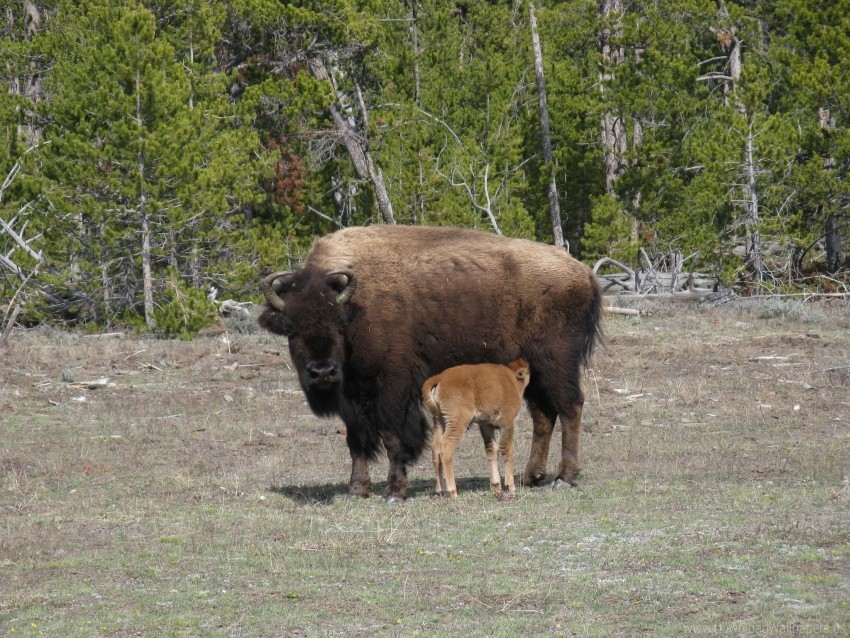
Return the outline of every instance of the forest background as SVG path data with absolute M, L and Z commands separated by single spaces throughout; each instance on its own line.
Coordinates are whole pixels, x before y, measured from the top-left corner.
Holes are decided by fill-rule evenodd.
M 0 328 L 17 320 L 77 322 L 96 330 L 122 324 L 172 335 L 190 335 L 215 318 L 215 299 L 253 300 L 259 274 L 297 264 L 315 236 L 346 226 L 379 223 L 456 225 L 563 245 L 589 264 L 604 255 L 638 267 L 642 256 L 675 254 L 687 265 L 754 293 L 790 290 L 847 291 L 850 192 L 850 1 L 600 0 L 551 1 L 339 0 L 292 2 L 273 0 L 32 0 L 1 0 L 0 8 Z

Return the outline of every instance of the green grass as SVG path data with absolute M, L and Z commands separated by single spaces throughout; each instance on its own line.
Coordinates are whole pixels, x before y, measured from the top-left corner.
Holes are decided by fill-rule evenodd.
M 525 491 L 515 503 L 504 504 L 474 491 L 453 503 L 418 497 L 399 507 L 387 507 L 376 500 L 312 505 L 259 492 L 220 500 L 216 506 L 162 507 L 157 499 L 132 500 L 126 508 L 81 524 L 61 519 L 33 522 L 44 530 L 41 555 L 4 567 L 9 577 L 29 593 L 8 599 L 3 626 L 30 635 L 33 623 L 46 635 L 319 635 L 630 635 L 642 629 L 657 635 L 700 634 L 699 625 L 719 624 L 734 632 L 735 623 L 767 622 L 829 627 L 839 635 L 848 622 L 846 568 L 850 554 L 846 525 L 846 503 L 835 502 L 818 483 L 788 487 L 721 485 L 708 489 L 627 481 L 613 481 L 569 492 Z M 814 510 L 819 517 L 801 521 L 796 512 Z M 80 535 L 89 536 L 88 547 L 71 548 Z

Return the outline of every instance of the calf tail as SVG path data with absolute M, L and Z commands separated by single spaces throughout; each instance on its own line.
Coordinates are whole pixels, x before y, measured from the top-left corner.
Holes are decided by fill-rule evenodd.
M 423 405 L 426 415 L 429 419 L 433 419 L 439 412 L 439 407 L 434 397 L 439 382 L 436 377 L 430 377 L 423 385 L 421 395 Z

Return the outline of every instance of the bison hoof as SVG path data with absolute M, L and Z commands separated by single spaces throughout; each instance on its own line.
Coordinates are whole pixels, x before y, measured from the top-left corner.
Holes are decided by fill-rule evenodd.
M 565 481 L 558 477 L 552 484 L 552 489 L 559 490 L 574 487 L 574 483 L 570 483 Z
M 540 485 L 546 478 L 545 474 L 539 474 L 535 475 L 524 475 L 521 483 L 523 486 L 532 487 Z
M 391 505 L 399 503 L 403 503 L 405 500 L 404 498 L 396 495 L 389 495 L 384 498 L 384 502 L 388 505 Z
M 346 496 L 352 499 L 367 498 L 370 496 L 370 490 L 368 485 L 355 485 L 349 487 L 347 491 Z

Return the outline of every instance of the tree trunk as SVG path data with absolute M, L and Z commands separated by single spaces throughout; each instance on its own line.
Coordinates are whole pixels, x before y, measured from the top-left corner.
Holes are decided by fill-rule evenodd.
M 843 260 L 842 249 L 842 238 L 840 232 L 839 217 L 833 213 L 827 216 L 825 223 L 825 245 L 827 266 L 830 272 L 838 270 Z
M 750 122 L 747 139 L 745 155 L 746 182 L 746 195 L 749 218 L 746 226 L 748 230 L 747 247 L 747 260 L 758 284 L 765 279 L 765 274 L 760 233 L 760 218 L 758 194 L 756 184 L 756 169 L 754 153 L 752 122 Z
M 414 85 L 415 92 L 414 96 L 416 105 L 421 108 L 420 71 L 419 58 L 421 53 L 419 43 L 418 21 L 417 0 L 410 0 L 411 20 L 411 31 L 413 50 L 413 63 Z
M 104 320 L 110 323 L 110 320 L 113 315 L 113 310 L 112 306 L 113 298 L 111 279 L 109 275 L 108 262 L 101 253 L 101 264 L 100 262 L 102 292 L 103 296 Z
M 0 332 L 0 349 L 6 346 L 8 338 L 14 326 L 21 311 L 21 307 L 16 304 L 9 314 L 5 326 L 2 326 L 2 332 Z
M 421 98 L 421 71 L 419 62 L 421 51 L 419 40 L 418 17 L 418 9 L 417 4 L 418 0 L 410 0 L 411 16 L 411 31 L 413 50 L 413 62 L 414 85 L 415 93 L 414 97 L 417 108 L 422 109 Z M 414 193 L 413 210 L 414 223 L 418 218 L 418 222 L 424 224 L 425 222 L 425 198 L 423 194 L 424 186 L 424 170 L 421 151 L 417 156 L 418 168 L 418 182 L 419 190 Z
M 148 219 L 146 212 L 142 213 L 142 260 L 143 278 L 144 308 L 145 320 L 147 328 L 151 330 L 157 326 L 153 315 L 154 310 L 153 299 L 153 283 L 151 261 L 151 252 L 150 231 Z M 142 206 L 144 206 L 144 196 L 142 196 Z
M 640 190 L 637 190 L 635 193 L 631 203 L 633 214 L 631 222 L 631 240 L 632 244 L 637 245 L 640 240 L 640 223 L 638 217 L 641 207 L 642 199 Z M 632 140 L 633 150 L 636 151 L 642 146 L 643 138 L 643 126 L 640 119 L 635 118 L 633 125 L 634 126 Z M 633 161 L 637 162 L 637 158 Z
M 538 99 L 545 169 L 549 176 L 548 195 L 550 217 L 553 231 L 553 244 L 558 247 L 565 247 L 557 188 L 555 178 L 555 169 L 553 159 L 550 129 L 550 122 L 544 76 L 542 51 L 534 5 L 532 1 L 529 5 L 529 12 Z
M 840 219 L 835 213 L 831 213 L 826 217 L 824 232 L 827 269 L 831 272 L 837 271 L 843 261 L 842 246 L 842 238 L 840 232 Z M 829 108 L 819 107 L 818 112 L 819 129 L 830 131 L 835 130 L 835 120 Z M 823 158 L 823 166 L 825 171 L 832 172 L 836 167 L 835 157 L 829 155 Z
M 736 88 L 741 76 L 742 70 L 741 41 L 736 34 L 737 30 L 731 19 L 724 0 L 719 0 L 719 16 L 721 25 L 713 30 L 717 41 L 721 48 L 727 55 L 726 65 L 729 73 L 723 84 L 724 100 L 724 105 L 733 107 L 743 115 L 746 115 L 744 106 L 736 94 Z
M 614 185 L 624 169 L 624 159 L 627 147 L 625 126 L 622 117 L 607 109 L 603 116 L 601 130 L 602 149 L 604 158 L 606 181 L 606 193 L 614 195 Z M 606 83 L 614 79 L 613 69 L 622 63 L 624 56 L 624 50 L 611 44 L 612 36 L 619 36 L 621 32 L 618 17 L 616 29 L 612 31 L 607 25 L 599 34 L 600 49 L 604 70 L 600 78 L 600 89 L 604 94 L 606 90 Z M 623 9 L 621 0 L 602 0 L 600 8 L 604 21 L 609 22 L 613 16 L 621 16 Z
M 7 61 L 6 67 L 9 79 L 8 93 L 24 96 L 34 106 L 40 101 L 43 95 L 43 84 L 42 71 L 35 59 L 31 58 L 23 74 L 19 74 L 17 69 Z M 27 40 L 32 40 L 38 35 L 42 28 L 42 23 L 46 18 L 45 12 L 35 3 L 25 0 L 22 4 L 23 20 L 25 32 L 21 34 L 14 34 L 14 38 L 20 37 Z M 36 144 L 42 139 L 42 130 L 34 125 L 36 116 L 34 108 L 29 108 L 19 105 L 15 107 L 18 113 L 24 112 L 24 117 L 19 118 L 17 129 L 18 136 L 28 145 Z M 5 16 L 7 27 L 11 33 L 15 20 L 12 7 L 7 7 Z
M 143 146 L 141 96 L 141 70 L 137 68 L 135 81 L 136 97 L 136 121 L 138 129 L 138 137 L 137 141 L 138 147 L 137 155 L 139 175 L 138 173 L 139 203 L 138 212 L 141 218 L 142 250 L 141 248 L 143 283 L 144 307 L 146 327 L 151 330 L 156 327 L 154 316 L 153 293 L 153 283 L 151 259 L 151 232 L 146 204 L 145 183 L 145 159 Z
M 628 150 L 627 131 L 624 115 L 607 108 L 602 117 L 601 128 L 601 140 L 605 173 L 606 194 L 616 198 L 616 183 L 627 167 L 626 155 Z M 599 9 L 603 16 L 604 27 L 599 34 L 599 45 L 604 69 L 600 77 L 600 89 L 604 95 L 608 85 L 615 77 L 614 70 L 624 62 L 625 52 L 623 48 L 612 43 L 612 40 L 622 36 L 621 20 L 624 11 L 622 0 L 600 0 Z M 636 215 L 624 210 L 630 222 L 630 240 L 635 244 L 639 238 L 639 223 Z M 642 128 L 639 121 L 635 120 L 633 142 L 636 146 L 642 143 Z M 630 204 L 635 212 L 640 204 L 640 197 L 638 193 Z
M 373 158 L 369 148 L 367 132 L 368 115 L 366 111 L 359 85 L 355 83 L 359 106 L 361 111 L 362 131 L 358 131 L 341 112 L 337 99 L 330 106 L 330 112 L 334 125 L 348 152 L 358 177 L 362 179 L 369 179 L 373 186 L 379 210 L 384 223 L 391 224 L 395 223 L 391 201 L 380 170 L 375 167 Z M 312 73 L 317 79 L 331 81 L 324 63 L 321 59 L 315 58 L 308 61 Z

